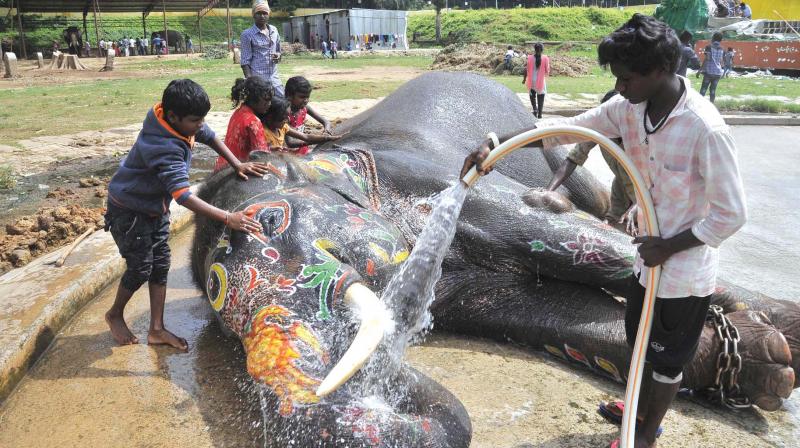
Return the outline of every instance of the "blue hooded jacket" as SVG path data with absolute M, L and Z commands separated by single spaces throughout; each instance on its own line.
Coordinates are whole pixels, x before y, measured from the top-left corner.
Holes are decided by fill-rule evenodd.
M 152 216 L 158 216 L 168 213 L 172 199 L 181 204 L 190 196 L 188 172 L 195 140 L 209 145 L 215 137 L 215 133 L 206 125 L 193 137 L 189 138 L 182 136 L 169 125 L 163 117 L 163 110 L 159 102 L 148 113 L 136 141 L 128 155 L 121 162 L 119 168 L 110 181 L 108 188 L 108 202 L 115 206 Z

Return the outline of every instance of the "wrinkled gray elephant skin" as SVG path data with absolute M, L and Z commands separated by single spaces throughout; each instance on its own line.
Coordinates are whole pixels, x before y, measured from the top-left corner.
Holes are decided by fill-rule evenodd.
M 247 353 L 247 372 L 264 387 L 270 415 L 268 432 L 278 440 L 293 438 L 305 446 L 330 445 L 341 439 L 351 446 L 467 446 L 470 438 L 470 422 L 459 401 L 439 385 L 404 366 L 375 389 L 364 371 L 327 399 L 316 399 L 312 391 L 353 340 L 357 320 L 341 299 L 349 286 L 360 282 L 379 294 L 413 247 L 431 209 L 431 197 L 455 182 L 463 159 L 490 130 L 502 134 L 530 126 L 535 122 L 511 90 L 480 76 L 467 74 L 429 73 L 411 81 L 371 109 L 344 123 L 339 131 L 349 132 L 342 140 L 324 145 L 305 158 L 255 152 L 252 158 L 271 164 L 270 175 L 241 183 L 227 170 L 210 178 L 200 196 L 223 209 L 246 211 L 265 226 L 262 235 L 246 235 L 225 230 L 221 224 L 198 217 L 192 257 L 194 270 L 224 328 L 241 339 Z M 608 205 L 608 192 L 586 171 L 579 167 L 561 190 L 578 208 L 564 213 L 530 207 L 520 198 L 531 188 L 545 186 L 565 155 L 565 150 L 522 149 L 501 161 L 492 173 L 479 181 L 465 201 L 432 308 L 436 329 L 524 343 L 623 382 L 630 354 L 624 339 L 624 306 L 614 295 L 623 293 L 631 275 L 634 250 L 629 237 L 599 221 Z M 796 304 L 777 301 L 726 285 L 714 296 L 741 331 L 744 362 L 740 385 L 761 408 L 775 410 L 792 391 L 799 352 L 800 310 Z M 698 353 L 685 374 L 686 387 L 701 388 L 713 384 L 719 343 L 710 327 L 703 334 Z M 415 304 L 388 304 L 391 309 Z M 397 321 L 398 330 L 409 323 Z

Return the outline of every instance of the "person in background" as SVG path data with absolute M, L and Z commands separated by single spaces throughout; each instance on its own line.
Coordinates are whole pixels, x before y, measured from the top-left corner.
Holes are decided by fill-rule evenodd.
M 283 97 L 283 87 L 278 74 L 278 65 L 281 57 L 280 36 L 276 27 L 268 23 L 271 12 L 269 5 L 266 1 L 256 1 L 252 9 L 254 25 L 241 33 L 241 57 L 240 64 L 245 77 L 259 76 L 271 82 L 276 97 Z
M 331 39 L 330 44 L 331 59 L 336 59 L 337 55 L 338 47 L 338 43 L 333 39 Z
M 752 11 L 751 7 L 744 2 L 743 1 L 740 5 L 740 11 L 741 17 L 742 17 L 748 20 L 752 20 Z
M 528 57 L 526 69 L 524 73 L 522 82 L 527 86 L 534 116 L 538 118 L 542 118 L 544 100 L 547 92 L 546 79 L 550 73 L 550 64 L 549 57 L 543 54 L 543 43 L 536 43 L 534 46 L 534 54 Z
M 509 71 L 512 70 L 512 60 L 513 58 L 518 56 L 518 54 L 513 50 L 513 46 L 509 45 L 506 52 L 504 56 L 504 68 Z
M 688 68 L 695 70 L 700 69 L 700 62 L 691 44 L 692 34 L 688 31 L 684 30 L 680 35 L 681 49 L 681 59 L 676 73 L 681 76 L 686 77 Z
M 734 49 L 732 47 L 728 47 L 727 52 L 726 50 L 723 56 L 724 68 L 722 77 L 724 78 L 728 77 L 729 73 L 733 70 L 733 60 L 735 53 Z
M 721 44 L 723 38 L 721 32 L 715 32 L 712 37 L 712 44 L 705 49 L 705 57 L 703 69 L 703 79 L 700 91 L 700 96 L 705 96 L 706 91 L 709 90 L 709 98 L 712 104 L 715 99 L 717 85 L 723 73 L 723 63 L 724 51 Z

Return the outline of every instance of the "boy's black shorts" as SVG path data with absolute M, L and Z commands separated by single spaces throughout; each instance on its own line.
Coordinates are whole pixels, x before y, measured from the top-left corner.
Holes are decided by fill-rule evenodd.
M 105 228 L 110 231 L 121 255 L 126 261 L 126 270 L 121 280 L 121 285 L 130 291 L 135 291 L 146 282 L 163 285 L 167 284 L 167 276 L 170 266 L 170 249 L 167 242 L 169 235 L 169 214 L 154 216 L 139 213 L 109 204 L 105 216 L 106 224 Z
M 646 360 L 651 363 L 656 374 L 673 379 L 678 378 L 686 364 L 692 359 L 697 349 L 699 340 L 710 304 L 710 296 L 701 297 L 689 296 L 690 297 L 664 299 L 656 298 L 653 319 Z M 634 346 L 646 290 L 635 276 L 631 276 L 631 280 L 626 300 L 625 326 L 628 346 Z

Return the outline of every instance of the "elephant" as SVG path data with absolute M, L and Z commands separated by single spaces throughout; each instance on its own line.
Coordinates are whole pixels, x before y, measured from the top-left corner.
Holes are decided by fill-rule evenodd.
M 167 30 L 167 44 L 172 48 L 174 53 L 184 52 L 184 35 L 178 31 L 172 30 Z M 165 34 L 163 30 L 151 33 L 151 37 L 150 41 L 152 45 L 153 40 L 157 35 L 163 39 Z M 154 50 L 151 48 L 151 54 L 155 54 L 152 50 Z
M 83 50 L 83 45 L 82 34 L 78 27 L 72 26 L 64 29 L 63 34 L 64 41 L 67 43 L 68 49 L 69 54 L 73 54 L 80 57 L 81 53 Z
M 220 223 L 198 216 L 192 250 L 192 269 L 225 331 L 241 339 L 247 355 L 247 371 L 263 388 L 267 430 L 278 441 L 291 437 L 302 446 L 332 446 L 342 439 L 350 446 L 468 446 L 471 435 L 469 418 L 460 402 L 441 386 L 399 361 L 393 369 L 377 369 L 375 360 L 386 356 L 388 341 L 416 324 L 409 316 L 430 305 L 410 292 L 395 299 L 388 286 L 392 277 L 402 272 L 428 221 L 437 223 L 441 192 L 457 184 L 462 160 L 490 130 L 502 134 L 532 126 L 535 121 L 510 89 L 477 74 L 430 72 L 410 81 L 369 110 L 343 123 L 336 131 L 346 135 L 338 141 L 318 146 L 308 157 L 254 151 L 250 159 L 268 164 L 271 174 L 242 183 L 229 169 L 212 175 L 198 193 L 205 201 L 228 210 L 242 210 L 262 223 L 263 233 L 248 235 L 228 230 Z M 430 308 L 435 329 L 521 343 L 624 383 L 630 355 L 624 336 L 624 306 L 618 298 L 630 282 L 634 252 L 630 237 L 600 220 L 609 204 L 607 189 L 581 168 L 561 188 L 575 209 L 555 210 L 524 201 L 527 191 L 545 186 L 567 152 L 564 148 L 549 150 L 526 148 L 505 158 L 468 193 L 454 228 L 455 236 L 441 263 L 441 273 Z M 763 410 L 775 410 L 797 385 L 794 372 L 800 367 L 800 305 L 776 300 L 721 282 L 713 298 L 740 333 L 739 351 L 744 359 L 738 382 L 741 392 Z M 313 393 L 356 347 L 362 347 L 361 330 L 374 314 L 352 307 L 351 290 L 374 290 L 393 314 L 394 329 L 387 329 L 367 365 L 325 399 Z M 714 385 L 721 342 L 710 324 L 703 331 L 697 354 L 684 373 L 684 387 L 701 390 Z

